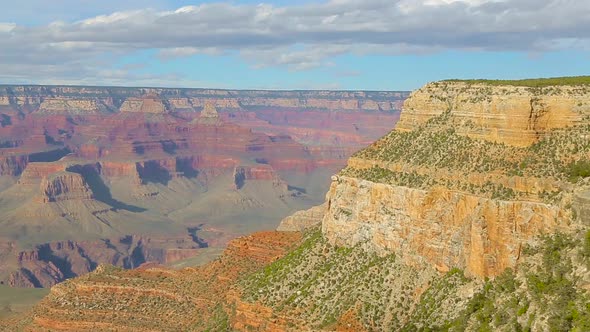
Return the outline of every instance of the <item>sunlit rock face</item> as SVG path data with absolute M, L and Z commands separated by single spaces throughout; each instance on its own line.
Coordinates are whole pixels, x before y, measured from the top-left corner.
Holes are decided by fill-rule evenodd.
M 480 83 L 443 81 L 429 84 L 411 94 L 404 104 L 400 119 L 394 131 L 349 159 L 348 166 L 333 180 L 326 199 L 328 208 L 322 222 L 323 234 L 334 244 L 348 246 L 362 245 L 370 251 L 385 255 L 393 252 L 410 265 L 428 264 L 443 272 L 455 267 L 463 269 L 471 275 L 482 277 L 495 276 L 517 265 L 523 247 L 541 234 L 575 230 L 586 218 L 588 192 L 576 189 L 567 171 L 572 163 L 590 158 L 587 127 L 590 111 L 590 89 L 586 86 L 560 86 L 537 88 L 495 85 Z

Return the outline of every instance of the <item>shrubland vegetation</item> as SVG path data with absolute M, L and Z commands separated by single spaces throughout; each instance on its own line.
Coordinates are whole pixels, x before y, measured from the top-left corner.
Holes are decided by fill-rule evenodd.
M 258 272 L 243 279 L 242 284 L 246 300 L 272 307 L 277 316 L 297 318 L 291 326 L 301 328 L 300 321 L 309 322 L 308 329 L 332 329 L 344 314 L 352 312 L 369 332 L 386 330 L 407 331 L 584 331 L 590 330 L 590 294 L 581 287 L 580 266 L 590 267 L 590 230 L 578 236 L 558 233 L 552 236 L 543 236 L 533 245 L 524 250 L 521 264 L 516 272 L 510 269 L 494 279 L 478 280 L 467 278 L 461 270 L 454 268 L 442 275 L 424 270 L 412 269 L 399 262 L 394 255 L 382 257 L 367 253 L 360 247 L 346 248 L 329 245 L 317 230 L 310 234 L 303 245 L 288 255 Z
M 253 302 L 257 301 L 274 309 L 276 315 L 298 318 L 291 323 L 295 325 L 300 321 L 309 322 L 305 329 L 333 329 L 341 317 L 347 313 L 352 313 L 369 331 L 399 330 L 414 309 L 416 290 L 429 282 L 436 276 L 436 272 L 428 268 L 420 272 L 405 265 L 392 254 L 381 257 L 373 253 L 369 253 L 360 246 L 352 248 L 340 247 L 329 244 L 322 236 L 320 230 L 314 230 L 308 237 L 303 245 L 288 255 L 245 279 L 242 283 L 245 299 Z M 439 305 L 433 302 L 432 306 Z
M 509 86 L 538 87 L 558 86 L 569 85 L 590 85 L 590 76 L 575 76 L 571 77 L 563 77 L 543 78 L 533 79 L 511 80 L 498 80 L 476 79 L 469 79 L 465 80 L 457 79 L 444 80 L 443 82 L 461 82 L 471 84 L 482 84 L 498 86 L 508 85 Z
M 590 129 L 590 125 L 581 125 L 554 131 L 533 145 L 523 148 L 471 138 L 458 132 L 459 125 L 455 124 L 448 111 L 429 120 L 423 125 L 410 132 L 393 131 L 369 147 L 356 153 L 353 157 L 376 161 L 379 165 L 394 164 L 406 165 L 411 167 L 400 167 L 411 171 L 394 171 L 377 165 L 373 168 L 357 169 L 350 167 L 343 170 L 342 174 L 362 178 L 371 181 L 425 189 L 437 185 L 495 198 L 510 199 L 522 197 L 531 193 L 520 193 L 499 182 L 484 181 L 478 185 L 468 181 L 468 174 L 492 174 L 496 176 L 547 179 L 551 181 L 575 182 L 590 175 L 590 140 L 585 138 Z M 559 188 L 553 191 L 541 192 L 538 196 L 549 203 L 556 198 Z M 451 179 L 438 175 L 446 173 L 464 175 L 457 179 Z M 462 126 L 474 126 L 468 123 Z
M 579 274 L 582 266 L 590 267 L 590 257 L 584 254 L 589 242 L 590 230 L 580 236 L 558 233 L 551 236 L 543 236 L 537 244 L 529 247 L 525 250 L 522 265 L 517 273 L 507 270 L 500 276 L 493 280 L 489 280 L 484 283 L 482 290 L 471 299 L 466 310 L 449 325 L 462 332 L 467 326 L 479 331 L 535 331 L 539 330 L 556 331 L 590 331 L 590 294 L 581 287 L 584 281 Z

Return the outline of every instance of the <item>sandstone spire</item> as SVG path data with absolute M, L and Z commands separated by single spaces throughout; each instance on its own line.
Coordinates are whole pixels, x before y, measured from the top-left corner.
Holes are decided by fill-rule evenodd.
M 206 102 L 202 111 L 200 117 L 204 119 L 218 119 L 219 115 L 215 106 L 212 102 Z
M 213 102 L 208 101 L 204 105 L 203 109 L 201 112 L 200 117 L 194 120 L 193 121 L 200 124 L 211 125 L 217 125 L 221 123 L 217 110 Z

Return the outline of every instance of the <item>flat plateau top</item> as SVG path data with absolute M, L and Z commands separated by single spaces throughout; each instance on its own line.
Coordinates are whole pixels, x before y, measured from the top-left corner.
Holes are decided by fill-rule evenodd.
M 564 77 L 542 78 L 533 79 L 511 80 L 495 80 L 477 79 L 465 80 L 455 79 L 445 80 L 442 82 L 461 82 L 469 84 L 485 84 L 501 86 L 504 85 L 516 86 L 533 87 L 563 86 L 566 85 L 590 85 L 590 76 L 577 76 L 573 77 Z

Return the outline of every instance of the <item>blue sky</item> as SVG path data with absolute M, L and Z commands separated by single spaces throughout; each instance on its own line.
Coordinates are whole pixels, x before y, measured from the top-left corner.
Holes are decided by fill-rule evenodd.
M 590 2 L 570 0 L 394 0 L 264 1 L 106 0 L 22 0 L 18 2 L 0 0 L 3 10 L 0 17 L 0 83 L 66 84 L 281 89 L 412 90 L 430 81 L 451 78 L 482 78 L 509 79 L 590 74 Z

